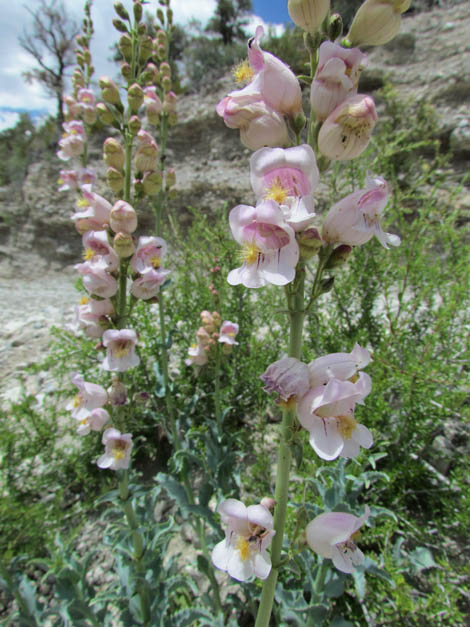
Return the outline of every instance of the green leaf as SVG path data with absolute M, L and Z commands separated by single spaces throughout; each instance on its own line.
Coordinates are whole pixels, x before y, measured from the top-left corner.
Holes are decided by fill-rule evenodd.
M 432 554 L 428 548 L 422 547 L 417 547 L 413 552 L 409 554 L 409 558 L 411 562 L 412 567 L 415 573 L 416 573 L 429 568 L 437 567 L 437 565 L 433 558 Z
M 344 593 L 345 587 L 345 582 L 344 578 L 335 577 L 326 584 L 324 588 L 324 593 L 327 597 L 336 598 L 340 597 Z

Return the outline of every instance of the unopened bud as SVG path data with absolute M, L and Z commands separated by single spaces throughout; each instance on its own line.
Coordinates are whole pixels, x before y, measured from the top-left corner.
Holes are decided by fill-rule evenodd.
M 114 116 L 112 111 L 103 103 L 97 103 L 96 107 L 97 109 L 100 120 L 105 124 L 112 124 L 114 120 Z
M 135 83 L 129 87 L 128 92 L 128 101 L 131 111 L 137 112 L 143 102 L 144 98 L 144 93 L 142 87 L 136 83 Z
M 263 497 L 263 498 L 260 503 L 262 505 L 268 509 L 269 510 L 274 510 L 275 504 L 276 504 L 275 500 L 271 497 Z
M 79 51 L 77 51 L 76 55 L 76 59 L 78 66 L 79 64 L 81 68 L 84 68 L 85 64 L 85 60 L 81 52 Z
M 125 20 L 129 20 L 129 15 L 122 2 L 115 2 L 114 4 L 114 8 L 119 17 L 120 17 Z
M 133 76 L 132 69 L 129 63 L 126 62 L 121 65 L 120 71 L 121 69 L 121 74 L 126 81 L 130 81 L 131 80 Z
M 127 33 L 128 31 L 127 25 L 122 21 L 116 18 L 115 17 L 112 21 L 113 25 L 118 31 L 123 33 Z
M 123 170 L 125 162 L 125 154 L 124 150 L 119 141 L 114 138 L 107 138 L 104 143 L 103 147 L 104 155 L 104 160 L 107 165 L 112 167 L 118 170 Z
M 167 36 L 165 32 L 161 29 L 158 29 L 156 37 L 158 44 L 165 45 L 166 45 L 167 41 Z
M 166 92 L 163 104 L 163 111 L 168 114 L 177 112 L 176 111 L 176 103 L 177 99 L 176 94 L 172 91 L 171 91 L 167 93 Z
M 146 34 L 147 32 L 147 27 L 145 23 L 140 23 L 137 28 L 138 35 L 141 36 Z
M 139 60 L 142 62 L 146 62 L 153 54 L 153 42 L 151 36 L 147 36 L 140 41 L 139 54 Z
M 135 165 L 137 170 L 143 172 L 152 171 L 157 169 L 158 149 L 157 145 L 155 143 L 151 144 L 142 144 L 137 150 L 135 157 Z
M 327 263 L 325 265 L 325 269 L 331 269 L 342 266 L 347 262 L 350 255 L 352 251 L 352 246 L 344 244 L 342 244 L 337 247 L 333 251 L 328 259 Z
M 333 287 L 334 283 L 334 278 L 333 276 L 321 280 L 320 283 L 320 288 L 322 293 L 326 293 L 330 291 Z
M 108 186 L 114 194 L 118 194 L 122 190 L 124 186 L 124 178 L 122 172 L 112 167 L 107 169 L 106 178 Z
M 322 247 L 323 243 L 317 228 L 311 227 L 297 233 L 296 238 L 299 246 L 300 254 L 302 259 L 308 260 L 315 256 Z
M 173 12 L 171 8 L 168 8 L 167 11 L 167 18 L 168 24 L 172 24 L 173 18 Z
M 121 258 L 127 258 L 133 255 L 135 251 L 135 244 L 132 235 L 128 233 L 117 233 L 114 238 L 113 243 L 113 247 L 117 254 Z
M 343 24 L 342 19 L 340 14 L 336 13 L 330 17 L 330 23 L 328 29 L 328 33 L 330 40 L 334 42 L 342 36 L 343 30 Z
M 121 53 L 126 61 L 131 61 L 132 57 L 132 41 L 131 37 L 127 34 L 123 34 L 120 39 L 118 46 Z
M 167 93 L 171 90 L 172 86 L 172 82 L 170 77 L 168 76 L 163 76 L 161 79 L 161 84 L 165 92 Z
M 90 51 L 86 48 L 83 49 L 83 54 L 86 65 L 91 63 L 91 55 Z
M 168 62 L 164 61 L 163 62 L 159 64 L 161 65 L 159 67 L 161 75 L 170 77 L 171 75 L 171 68 Z
M 139 1 L 135 1 L 133 7 L 134 17 L 137 22 L 140 22 L 142 18 L 143 10 L 141 3 Z
M 289 124 L 296 135 L 301 133 L 305 126 L 306 122 L 306 118 L 302 111 L 294 116 L 288 118 Z
M 150 196 L 158 194 L 162 187 L 162 176 L 160 172 L 156 171 L 146 172 L 143 179 L 143 190 L 145 194 Z
M 166 46 L 164 45 L 158 45 L 156 51 L 156 55 L 159 60 L 164 60 L 166 57 Z
M 330 0 L 288 0 L 288 12 L 293 22 L 298 26 L 304 30 L 311 33 L 315 33 L 321 25 L 327 15 L 330 8 Z
M 166 188 L 167 190 L 174 186 L 176 183 L 176 173 L 174 169 L 173 168 L 169 168 L 166 172 Z
M 162 25 L 164 25 L 165 21 L 164 13 L 163 13 L 162 9 L 158 8 L 156 13 L 157 15 L 157 17 Z
M 113 376 L 111 386 L 107 390 L 108 398 L 108 402 L 113 406 L 119 406 L 124 405 L 127 401 L 127 394 L 125 385 L 119 380 L 117 376 Z
M 137 135 L 141 128 L 141 122 L 138 116 L 137 115 L 133 115 L 129 120 L 128 125 L 128 127 L 132 135 Z
M 129 234 L 133 233 L 137 227 L 137 215 L 134 209 L 130 204 L 123 200 L 118 200 L 113 206 L 110 213 L 110 219 L 109 224 L 114 233 Z
M 118 88 L 112 79 L 106 76 L 99 78 L 99 85 L 101 89 L 102 93 L 102 97 L 105 102 L 116 105 L 120 105 L 121 101 Z
M 411 0 L 366 0 L 359 8 L 352 22 L 347 38 L 352 46 L 373 45 L 382 45 L 393 39 L 399 31 L 401 23 L 401 13 L 407 11 L 411 3 Z

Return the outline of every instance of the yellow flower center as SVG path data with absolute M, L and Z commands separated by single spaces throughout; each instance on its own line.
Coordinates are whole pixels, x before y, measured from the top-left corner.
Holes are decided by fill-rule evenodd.
M 90 299 L 89 297 L 84 296 L 80 299 L 79 304 L 80 305 L 85 305 L 89 303 Z
M 243 537 L 239 537 L 237 541 L 236 548 L 240 553 L 241 561 L 245 561 L 249 558 L 250 554 L 250 545 L 247 539 Z
M 237 83 L 250 82 L 253 78 L 254 74 L 253 70 L 249 64 L 248 60 L 244 60 L 244 61 L 240 63 L 235 67 L 233 71 L 233 75 Z
M 353 417 L 347 415 L 337 416 L 338 424 L 338 431 L 344 439 L 351 439 L 353 431 L 356 429 L 357 423 Z
M 114 351 L 117 358 L 122 358 L 129 354 L 130 350 L 130 344 L 127 342 L 122 342 L 116 346 L 115 351 Z
M 125 451 L 121 449 L 115 448 L 113 451 L 113 458 L 117 461 L 122 460 L 125 456 Z
M 150 257 L 150 262 L 153 268 L 158 269 L 161 265 L 161 260 L 159 256 L 157 255 L 156 255 L 151 258 Z
M 275 179 L 272 183 L 270 187 L 266 189 L 265 199 L 273 200 L 279 204 L 284 204 L 288 196 L 288 190 L 283 187 L 279 179 Z
M 89 206 L 89 205 L 88 201 L 84 198 L 80 198 L 77 202 L 76 204 L 77 208 L 84 208 Z
M 248 243 L 243 245 L 241 253 L 240 252 L 241 261 L 250 264 L 256 263 L 258 261 L 259 257 L 262 253 L 260 249 L 256 246 L 254 242 Z
M 80 407 L 82 404 L 83 399 L 82 398 L 78 393 L 74 398 L 72 402 L 73 403 L 73 407 L 76 408 Z
M 84 260 L 87 261 L 91 259 L 95 256 L 96 253 L 91 248 L 87 248 L 83 253 L 83 255 L 82 255 Z
M 84 425 L 88 423 L 88 418 L 85 418 L 81 420 L 80 423 L 80 424 Z
M 61 178 L 60 178 L 57 180 L 57 184 L 62 185 L 64 184 L 64 180 Z

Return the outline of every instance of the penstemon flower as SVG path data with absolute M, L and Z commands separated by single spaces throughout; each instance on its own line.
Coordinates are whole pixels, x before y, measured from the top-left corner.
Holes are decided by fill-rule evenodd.
M 109 224 L 110 214 L 112 206 L 106 199 L 96 193 L 92 192 L 90 183 L 81 186 L 82 198 L 77 201 L 77 211 L 71 218 L 75 223 L 76 230 L 81 234 L 91 230 L 105 230 Z
M 273 526 L 273 518 L 269 510 L 263 505 L 259 504 L 246 507 L 241 501 L 231 498 L 221 502 L 217 509 L 223 522 L 227 527 L 225 539 L 214 547 L 211 557 L 214 565 L 239 581 L 246 581 L 254 575 L 262 579 L 266 579 L 271 571 L 271 561 L 266 551 L 270 544 L 275 533 Z
M 109 299 L 95 300 L 84 296 L 79 305 L 75 306 L 75 320 L 69 328 L 75 333 L 81 328 L 87 336 L 93 338 L 101 338 L 104 332 L 110 325 L 109 317 L 113 316 L 115 313 L 114 307 Z
M 84 287 L 90 295 L 95 295 L 102 298 L 109 298 L 115 295 L 119 287 L 117 281 L 108 271 L 108 263 L 102 258 L 94 262 L 87 261 L 83 263 L 74 266 L 77 271 L 82 277 Z
M 110 245 L 105 231 L 89 231 L 84 234 L 82 239 L 85 250 L 83 256 L 86 262 L 94 263 L 103 262 L 106 264 L 106 271 L 113 272 L 119 268 L 119 258 L 115 251 Z
M 72 417 L 80 420 L 86 417 L 93 410 L 101 407 L 107 403 L 107 394 L 105 389 L 100 385 L 84 381 L 83 377 L 78 373 L 74 373 L 72 377 L 72 383 L 78 388 L 78 392 L 74 399 L 66 405 L 66 409 L 71 412 Z
M 332 559 L 334 566 L 343 573 L 353 573 L 356 566 L 362 564 L 364 560 L 364 556 L 361 550 L 355 544 L 354 539 L 360 528 L 368 519 L 370 511 L 366 505 L 365 515 L 358 517 L 351 514 L 339 512 L 329 512 L 321 514 L 308 524 L 306 528 L 306 539 L 311 549 L 323 557 Z
M 371 355 L 368 350 L 356 344 L 350 353 L 334 353 L 314 359 L 308 365 L 308 374 L 311 388 L 327 384 L 331 378 L 335 378 L 344 381 L 349 380 L 356 375 L 357 372 L 365 367 L 370 363 Z
M 102 442 L 105 446 L 105 453 L 97 459 L 97 464 L 100 468 L 105 469 L 117 470 L 122 469 L 128 469 L 130 462 L 130 456 L 133 445 L 131 433 L 121 434 L 120 431 L 114 428 L 108 428 L 103 432 Z
M 86 139 L 85 130 L 82 122 L 77 120 L 73 120 L 68 122 L 64 122 L 63 127 L 65 132 L 62 138 L 59 142 L 60 149 L 57 153 L 59 159 L 66 161 L 73 157 L 77 157 L 83 152 Z
M 238 333 L 239 329 L 239 324 L 228 321 L 224 321 L 221 326 L 219 331 L 220 335 L 217 342 L 225 344 L 230 346 L 238 343 L 235 339 Z
M 278 204 L 270 200 L 266 200 L 254 207 L 243 205 L 239 205 L 230 212 L 229 220 L 232 233 L 235 239 L 242 247 L 241 258 L 243 262 L 242 266 L 230 271 L 227 278 L 228 283 L 232 285 L 244 284 L 246 287 L 257 288 L 268 284 L 285 285 L 293 280 L 295 276 L 295 267 L 299 258 L 299 249 L 293 229 L 285 223 L 282 212 Z
M 111 419 L 107 411 L 101 408 L 96 408 L 90 412 L 84 417 L 79 419 L 79 424 L 77 428 L 77 435 L 88 435 L 92 429 L 92 431 L 101 431 L 102 427 Z
M 123 372 L 140 364 L 140 358 L 135 353 L 135 347 L 137 343 L 137 336 L 134 330 L 128 329 L 122 329 L 118 330 L 110 329 L 103 333 L 103 344 L 107 350 L 106 356 L 102 363 L 103 370 Z
M 271 199 L 278 203 L 283 213 L 285 220 L 294 230 L 298 231 L 303 229 L 310 224 L 315 215 L 314 210 L 313 194 L 319 182 L 319 173 L 313 149 L 306 144 L 286 149 L 278 148 L 262 148 L 256 151 L 250 158 L 251 184 L 258 202 L 264 199 Z
M 165 256 L 167 247 L 164 239 L 160 237 L 144 236 L 140 236 L 135 252 L 131 260 L 130 264 L 134 272 L 143 273 L 150 269 L 158 269 L 161 267 L 163 258 Z
M 293 396 L 296 400 L 301 398 L 309 391 L 309 375 L 308 366 L 297 359 L 292 357 L 285 357 L 270 365 L 265 372 L 260 377 L 265 386 L 264 390 L 269 393 L 273 392 L 277 394 L 279 401 L 288 402 Z
M 400 244 L 400 239 L 397 235 L 386 233 L 381 228 L 380 219 L 388 202 L 389 194 L 388 185 L 384 179 L 368 174 L 366 181 L 366 188 L 352 193 L 331 207 L 323 222 L 322 236 L 325 241 L 331 243 L 340 243 L 352 245 L 360 245 L 366 243 L 375 235 L 382 245 L 387 249 L 389 244 L 396 246 Z

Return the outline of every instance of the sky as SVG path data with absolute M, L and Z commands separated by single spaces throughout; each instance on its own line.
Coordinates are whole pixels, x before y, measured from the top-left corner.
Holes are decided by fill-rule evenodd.
M 18 0 L 0 0 L 1 19 L 0 24 L 0 51 L 2 62 L 0 68 L 0 131 L 14 124 L 18 117 L 16 113 L 6 109 L 44 110 L 51 113 L 55 113 L 55 103 L 37 83 L 26 84 L 21 73 L 34 67 L 34 60 L 19 46 L 18 37 L 31 25 L 31 18 L 23 3 Z M 116 15 L 113 8 L 114 0 L 94 0 L 92 14 L 95 30 L 91 46 L 92 57 L 96 70 L 95 77 L 108 74 L 115 76 L 117 66 L 109 61 L 110 54 L 111 33 L 118 35 L 110 23 Z M 289 20 L 286 7 L 288 0 L 253 0 L 254 15 L 247 30 L 253 35 L 257 25 L 271 23 L 280 25 Z M 172 0 L 171 5 L 174 12 L 174 22 L 185 25 L 192 17 L 196 17 L 204 24 L 214 12 L 217 0 Z M 68 13 L 80 22 L 82 15 L 82 0 L 63 0 Z M 30 0 L 27 5 L 33 10 L 38 1 Z M 154 0 L 147 6 L 156 8 L 159 4 Z M 131 0 L 123 0 L 126 6 L 131 7 Z

